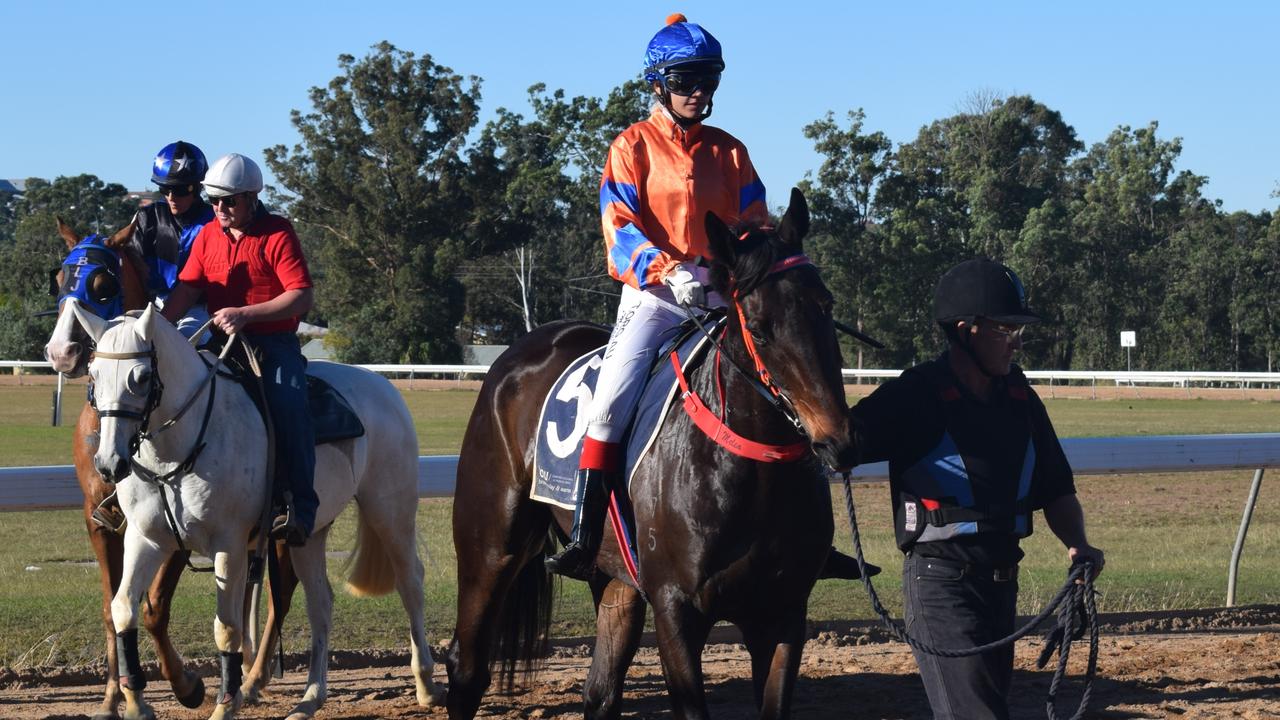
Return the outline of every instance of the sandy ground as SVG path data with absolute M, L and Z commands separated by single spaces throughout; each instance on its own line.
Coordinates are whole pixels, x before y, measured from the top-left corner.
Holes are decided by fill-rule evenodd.
M 1094 683 L 1089 718 L 1280 718 L 1280 606 L 1257 606 L 1232 610 L 1154 613 L 1105 617 L 1098 676 Z M 796 718 L 836 719 L 861 718 L 928 718 L 928 710 L 910 651 L 867 622 L 816 630 L 806 649 L 793 713 Z M 319 718 L 444 718 L 444 709 L 415 706 L 406 654 L 341 652 L 333 657 L 327 702 Z M 14 720 L 88 717 L 102 696 L 96 667 L 79 670 L 0 672 L 0 717 Z M 541 674 L 511 694 L 487 696 L 479 717 L 510 719 L 581 715 L 581 692 L 591 649 L 585 640 L 558 643 Z M 709 645 L 703 657 L 711 715 L 721 718 L 754 717 L 748 656 L 734 641 Z M 624 718 L 670 717 L 659 658 L 651 646 L 640 650 L 628 676 Z M 1041 643 L 1033 638 L 1019 643 L 1012 704 L 1015 718 L 1043 718 L 1051 673 L 1033 668 Z M 283 717 L 290 712 L 306 680 L 301 657 L 291 657 L 285 678 L 275 681 L 264 704 L 244 709 L 244 718 Z M 177 705 L 161 681 L 154 681 L 149 695 L 160 718 L 205 718 L 211 712 L 211 700 L 195 711 Z M 1069 680 L 1059 697 L 1059 714 L 1069 718 L 1078 703 L 1087 645 L 1074 645 Z M 214 665 L 197 665 L 212 690 L 217 683 Z M 444 667 L 436 666 L 437 678 L 444 679 Z

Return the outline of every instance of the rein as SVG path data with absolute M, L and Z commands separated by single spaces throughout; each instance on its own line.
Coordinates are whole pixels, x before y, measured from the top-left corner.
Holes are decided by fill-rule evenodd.
M 924 653 L 941 657 L 956 658 L 978 655 L 1013 643 L 1029 634 L 1042 622 L 1057 610 L 1058 626 L 1048 634 L 1038 665 L 1042 669 L 1057 646 L 1059 659 L 1051 681 L 1046 706 L 1047 718 L 1058 720 L 1056 709 L 1056 694 L 1061 681 L 1065 676 L 1071 643 L 1087 630 L 1089 634 L 1089 652 L 1083 690 L 1079 706 L 1069 720 L 1084 718 L 1091 696 L 1099 648 L 1099 636 L 1092 562 L 1080 562 L 1072 565 L 1062 588 L 1041 612 L 1007 637 L 976 647 L 964 649 L 947 649 L 934 647 L 909 635 L 904 627 L 895 622 L 881 603 L 867 571 L 853 500 L 850 473 L 846 472 L 842 474 L 847 514 L 850 524 L 856 560 L 873 609 L 893 636 L 897 639 Z M 1083 616 L 1083 624 L 1077 625 L 1077 614 Z

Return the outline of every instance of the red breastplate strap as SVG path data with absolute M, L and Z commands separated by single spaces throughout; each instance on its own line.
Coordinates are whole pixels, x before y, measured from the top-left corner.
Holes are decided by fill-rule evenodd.
M 683 372 L 677 355 L 674 351 L 670 356 L 681 390 L 684 409 L 697 427 L 716 443 L 738 456 L 762 462 L 792 462 L 805 456 L 809 451 L 809 444 L 803 441 L 787 445 L 770 445 L 756 442 L 737 434 L 708 409 L 698 396 L 690 390 L 687 379 Z

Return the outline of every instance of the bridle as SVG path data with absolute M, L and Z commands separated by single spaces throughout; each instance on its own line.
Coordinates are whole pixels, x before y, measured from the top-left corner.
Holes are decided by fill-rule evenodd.
M 210 421 L 215 399 L 219 366 L 234 343 L 236 336 L 231 335 L 216 362 L 211 362 L 200 356 L 210 370 L 177 412 L 153 431 L 149 428 L 152 415 L 159 403 L 163 392 L 154 344 L 142 351 L 120 352 L 95 351 L 92 358 L 117 361 L 147 359 L 151 370 L 147 395 L 141 411 L 120 407 L 99 409 L 90 384 L 89 402 L 101 417 L 114 417 L 135 420 L 140 423 L 129 441 L 129 454 L 132 472 L 142 480 L 158 487 L 166 520 L 181 552 L 186 548 L 164 489 L 168 482 L 191 472 L 206 444 L 204 440 Z M 170 471 L 162 474 L 155 472 L 135 460 L 143 441 L 152 441 L 162 433 L 172 428 L 192 406 L 207 384 L 209 388 L 208 398 L 196 441 L 188 455 Z M 202 568 L 192 565 L 188 555 L 186 562 L 188 568 L 196 572 L 211 572 L 213 568 Z M 200 337 L 210 323 L 206 323 L 195 333 L 194 338 Z
M 739 318 L 739 327 L 744 347 L 754 366 L 754 374 L 740 365 L 730 356 L 726 354 L 720 341 L 705 327 L 691 308 L 685 307 L 686 315 L 715 348 L 718 364 L 721 358 L 728 358 L 729 366 L 735 370 L 780 413 L 790 422 L 801 436 L 808 437 L 792 400 L 774 380 L 763 360 L 748 328 L 741 301 L 744 296 L 735 288 L 731 297 L 733 307 Z M 794 268 L 813 265 L 807 255 L 800 253 L 779 260 L 771 265 L 765 276 L 768 277 Z

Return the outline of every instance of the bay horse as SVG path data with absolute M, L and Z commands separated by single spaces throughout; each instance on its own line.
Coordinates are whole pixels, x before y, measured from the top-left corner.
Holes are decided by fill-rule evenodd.
M 82 240 L 59 216 L 56 229 L 70 252 L 94 246 L 94 251 L 81 253 L 77 264 L 59 268 L 52 282 L 59 301 L 56 326 L 45 348 L 45 355 L 55 370 L 75 379 L 87 373 L 89 352 L 112 318 L 103 316 L 142 309 L 155 299 L 148 294 L 148 265 L 130 243 L 135 227 L 132 223 L 108 237 L 88 235 Z M 110 604 L 120 584 L 123 559 L 124 517 L 113 497 L 115 487 L 102 479 L 92 462 L 99 435 L 99 417 L 88 401 L 81 412 L 73 438 L 73 463 L 84 500 L 83 513 L 88 537 L 98 563 L 102 596 L 102 613 L 106 637 L 107 680 L 104 697 L 92 720 L 116 720 L 123 697 L 119 685 L 119 667 Z M 187 667 L 168 634 L 172 596 L 191 553 L 180 549 L 162 564 L 143 606 L 143 621 L 154 642 L 161 676 L 169 682 L 179 703 L 191 709 L 201 706 L 205 693 L 204 681 Z M 272 579 L 280 587 L 272 589 L 278 599 L 268 605 L 268 615 L 260 638 L 256 621 L 257 595 L 247 598 L 245 655 L 255 660 L 245 667 L 245 701 L 254 704 L 270 681 L 274 655 L 297 583 L 286 544 L 272 543 L 279 569 Z M 84 275 L 84 283 L 66 282 L 68 269 Z M 98 250 L 105 249 L 112 256 L 104 257 Z
M 94 302 L 100 307 L 118 304 L 121 311 L 141 309 L 150 301 L 146 289 L 147 266 L 141 256 L 128 245 L 134 229 L 133 223 L 107 238 L 93 238 L 115 253 L 115 267 L 86 277 L 85 286 L 73 291 L 64 281 L 68 267 L 60 268 L 53 282 L 60 290 L 58 320 L 44 352 L 56 371 L 73 378 L 85 375 L 94 337 L 104 330 L 109 319 L 94 313 Z M 106 637 L 107 680 L 104 697 L 92 720 L 114 720 L 123 697 L 119 687 L 115 636 L 109 604 L 119 586 L 123 560 L 123 541 L 119 531 L 124 519 L 116 505 L 107 502 L 115 489 L 98 474 L 92 460 L 99 432 L 98 415 L 87 401 L 79 416 L 73 438 L 72 454 L 77 479 L 84 498 L 83 512 L 88 538 L 98 564 L 102 597 L 102 614 Z M 144 624 L 153 638 L 160 671 L 183 706 L 194 709 L 203 702 L 205 691 L 201 677 L 186 668 L 182 657 L 173 645 L 168 632 L 172 596 L 190 553 L 178 552 L 164 562 L 148 592 L 143 615 Z M 57 218 L 57 231 L 70 252 L 83 242 L 61 218 Z M 269 628 L 275 619 L 268 617 Z M 77 294 L 87 294 L 83 301 Z M 90 272 L 96 268 L 82 267 Z
M 205 360 L 152 305 L 139 315 L 119 318 L 100 336 L 90 368 L 101 425 L 101 439 L 94 461 L 104 480 L 116 482 L 120 504 L 128 520 L 124 538 L 124 572 L 110 610 L 123 659 L 126 717 L 148 717 L 136 644 L 137 601 L 166 558 L 184 546 L 213 558 L 218 597 L 213 636 L 222 658 L 222 681 L 212 719 L 235 718 L 243 702 L 241 671 L 249 536 L 258 525 L 269 490 L 266 426 L 248 394 L 240 384 L 217 381 L 220 363 Z M 402 397 L 386 378 L 358 367 L 316 361 L 307 373 L 326 381 L 348 401 L 366 431 L 361 436 L 317 446 L 315 488 L 320 500 L 314 531 L 305 546 L 290 549 L 293 569 L 306 591 L 312 642 L 307 687 L 290 717 L 310 717 L 322 706 L 327 694 L 327 670 L 333 597 L 326 570 L 326 536 L 335 517 L 354 499 L 358 510 L 357 542 L 347 584 L 355 595 L 377 595 L 396 589 L 409 618 L 412 668 L 419 705 L 443 702 L 444 692 L 431 678 L 433 664 L 424 634 L 424 569 L 418 554 L 416 529 L 418 445 L 415 427 Z M 184 416 L 186 406 L 201 409 Z
M 713 255 L 711 281 L 722 297 L 733 299 L 719 353 L 691 370 L 690 389 L 702 398 L 717 398 L 732 432 L 763 444 L 809 446 L 798 461 L 762 462 L 738 456 L 712 440 L 679 407 L 668 413 L 652 447 L 632 472 L 630 483 L 638 557 L 638 583 L 630 579 L 617 542 L 605 540 L 590 585 L 597 611 L 597 640 L 583 694 L 587 718 L 619 718 L 623 679 L 639 643 L 648 603 L 653 606 L 660 657 L 675 717 L 706 718 L 701 653 L 713 624 L 724 619 L 738 626 L 751 657 L 754 694 L 762 718 L 788 717 L 805 638 L 807 599 L 829 552 L 833 531 L 829 483 L 821 464 L 846 470 L 853 462 L 830 293 L 803 254 L 802 239 L 810 224 L 804 196 L 793 189 L 788 210 L 777 228 L 754 227 L 739 235 L 711 213 L 704 219 Z M 542 563 L 554 534 L 563 542 L 572 519 L 568 512 L 529 500 L 540 406 L 551 385 L 574 359 L 607 343 L 608 329 L 579 321 L 543 325 L 515 343 L 490 367 L 468 425 L 460 453 L 453 520 L 459 590 L 456 629 L 446 660 L 450 681 L 447 705 L 451 719 L 473 718 L 492 679 L 491 662 L 500 663 L 499 685 L 510 688 L 518 671 L 533 672 L 546 643 L 553 587 Z M 753 371 L 730 372 L 730 363 Z

